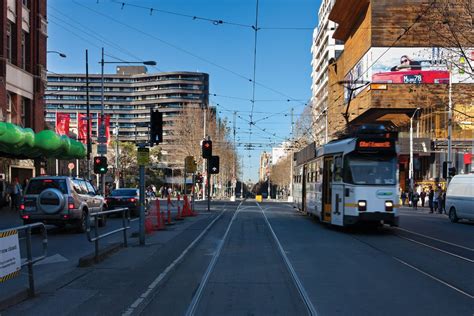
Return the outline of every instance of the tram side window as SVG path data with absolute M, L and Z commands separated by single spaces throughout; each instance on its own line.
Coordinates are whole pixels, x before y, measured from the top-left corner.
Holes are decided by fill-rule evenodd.
M 337 157 L 336 159 L 335 157 L 334 168 L 334 181 L 338 182 L 342 181 L 343 177 L 342 158 L 343 157 Z

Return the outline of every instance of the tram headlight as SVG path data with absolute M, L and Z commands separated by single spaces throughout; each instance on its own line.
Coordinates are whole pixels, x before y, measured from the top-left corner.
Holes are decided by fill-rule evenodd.
M 385 211 L 390 212 L 394 211 L 393 210 L 393 208 L 394 206 L 392 201 L 385 201 Z
M 359 212 L 362 212 L 367 210 L 367 202 L 364 200 L 359 200 L 358 203 L 358 208 Z

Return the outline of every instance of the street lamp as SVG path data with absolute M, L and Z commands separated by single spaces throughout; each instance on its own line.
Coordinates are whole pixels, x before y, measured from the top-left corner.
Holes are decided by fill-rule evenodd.
M 59 55 L 60 57 L 64 58 L 68 57 L 65 54 L 58 51 L 48 51 L 45 53 L 54 53 Z M 59 161 L 58 159 L 54 159 L 56 160 L 55 162 L 56 176 L 59 175 Z M 57 124 L 57 116 L 58 104 L 56 107 L 56 120 L 55 124 Z
M 53 51 L 47 51 L 47 53 L 54 53 L 59 55 L 60 57 L 65 58 L 67 57 L 66 54 L 62 53 L 61 52 L 52 50 Z
M 410 154 L 409 169 L 409 173 L 410 189 L 413 194 L 414 187 L 413 168 L 413 123 L 413 119 L 417 112 L 421 110 L 420 108 L 416 108 L 416 109 L 413 113 L 410 118 L 410 132 L 409 130 L 410 136 Z

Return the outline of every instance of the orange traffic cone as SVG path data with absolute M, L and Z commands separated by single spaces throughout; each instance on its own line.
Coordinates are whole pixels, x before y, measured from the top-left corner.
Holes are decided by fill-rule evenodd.
M 153 231 L 153 225 L 152 220 L 150 216 L 146 216 L 145 221 L 145 233 L 147 234 L 151 234 Z
M 154 228 L 156 230 L 164 230 L 165 228 L 163 217 L 160 208 L 160 203 L 158 199 L 156 201 L 155 199 L 155 204 L 154 213 L 155 211 L 156 224 Z
M 180 196 L 178 193 L 177 200 L 177 214 L 175 218 L 175 220 L 183 220 L 184 218 L 182 216 L 180 201 Z

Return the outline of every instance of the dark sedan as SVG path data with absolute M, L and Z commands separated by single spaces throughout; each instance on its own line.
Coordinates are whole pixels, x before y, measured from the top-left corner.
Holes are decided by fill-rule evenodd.
M 128 207 L 132 216 L 139 216 L 139 189 L 133 188 L 121 188 L 112 191 L 110 195 L 106 198 L 107 204 L 109 209 L 113 209 L 125 207 Z

